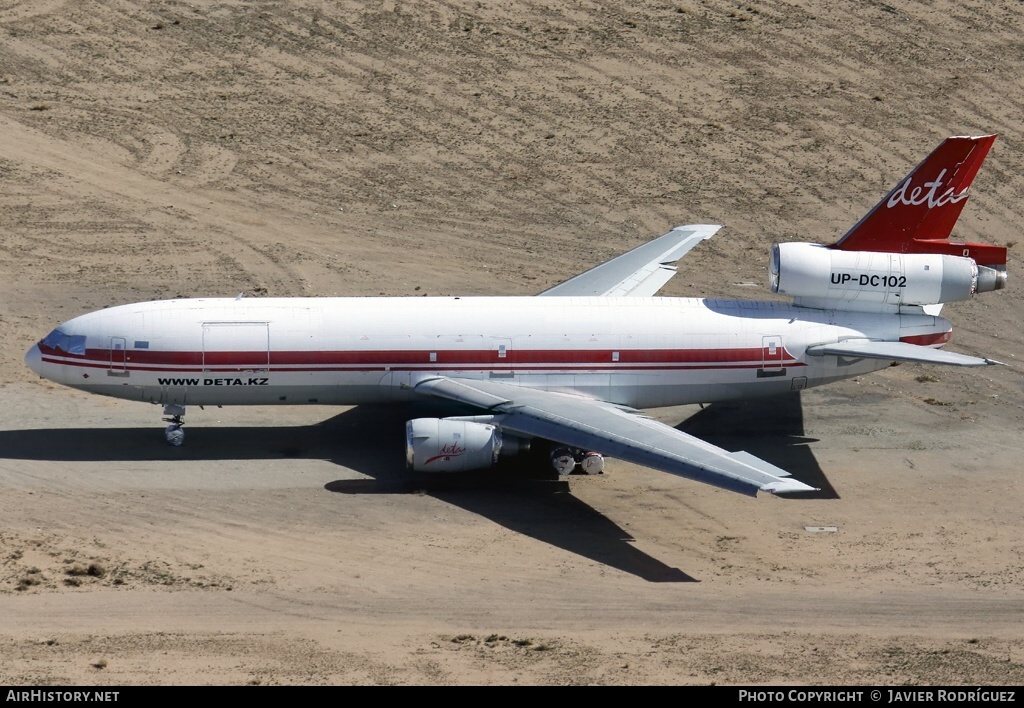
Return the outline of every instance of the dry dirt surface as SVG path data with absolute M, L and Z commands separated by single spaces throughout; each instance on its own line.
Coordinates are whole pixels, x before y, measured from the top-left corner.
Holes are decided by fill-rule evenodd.
M 2 0 L 0 9 L 0 685 L 252 684 L 1024 684 L 1024 621 L 1022 298 L 1019 236 L 1024 206 L 1024 14 L 1018 2 L 932 0 L 927 3 L 683 0 L 676 2 L 414 2 Z M 774 241 L 836 239 L 947 135 L 1000 133 L 957 229 L 963 239 L 1010 245 L 1009 289 L 946 307 L 956 327 L 952 349 L 1009 363 L 972 371 L 905 365 L 788 400 L 655 411 L 656 416 L 731 449 L 746 448 L 823 487 L 815 499 L 748 498 L 612 460 L 607 475 L 565 481 L 509 472 L 423 488 L 402 482 L 402 411 L 308 407 L 191 410 L 186 447 L 164 446 L 158 407 L 86 396 L 36 379 L 21 363 L 25 350 L 62 320 L 107 305 L 177 296 L 533 294 L 682 223 L 722 223 L 727 227 L 688 256 L 665 294 L 767 298 L 766 257 Z

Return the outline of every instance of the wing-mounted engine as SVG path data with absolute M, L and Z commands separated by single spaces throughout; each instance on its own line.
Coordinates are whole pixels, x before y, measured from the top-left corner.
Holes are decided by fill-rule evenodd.
M 493 424 L 471 420 L 452 418 L 420 418 L 407 421 L 406 438 L 406 456 L 408 468 L 418 472 L 452 473 L 488 469 L 496 465 L 500 456 L 517 454 L 529 450 L 529 441 L 515 436 L 503 435 L 501 430 Z
M 797 305 L 818 308 L 870 311 L 896 311 L 905 306 L 925 306 L 965 300 L 978 293 L 1002 289 L 1006 283 L 1005 265 L 994 267 L 979 265 L 971 258 L 937 253 L 902 253 L 840 250 L 812 243 L 784 243 L 773 246 L 770 265 L 770 285 L 773 292 L 792 297 Z

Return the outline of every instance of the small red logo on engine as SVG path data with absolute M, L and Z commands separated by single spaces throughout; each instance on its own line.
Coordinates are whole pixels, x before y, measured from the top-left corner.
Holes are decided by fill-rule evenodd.
M 430 463 L 439 459 L 446 459 L 459 456 L 466 452 L 466 448 L 457 446 L 459 445 L 453 442 L 453 443 L 442 446 L 439 451 L 439 454 L 428 459 L 423 464 L 425 465 Z

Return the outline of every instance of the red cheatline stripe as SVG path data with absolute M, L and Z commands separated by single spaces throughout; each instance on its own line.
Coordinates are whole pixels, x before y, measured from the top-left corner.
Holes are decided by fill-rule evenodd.
M 497 366 L 482 363 L 462 366 L 437 364 L 334 367 L 286 367 L 273 365 L 268 368 L 271 373 L 334 372 L 436 371 L 441 372 L 473 371 L 516 372 L 620 373 L 654 371 L 720 370 L 765 368 L 766 364 L 778 368 L 782 366 L 777 362 L 757 362 L 740 363 L 716 363 L 665 365 L 630 365 L 619 367 L 614 366 L 576 365 Z M 214 372 L 267 371 L 264 365 L 237 365 L 233 367 L 195 367 L 163 368 L 116 365 L 112 368 L 109 362 L 96 362 L 80 360 L 65 360 L 43 357 L 44 362 L 84 368 L 125 370 L 159 374 L 173 374 Z M 803 367 L 808 365 L 793 359 L 782 362 L 788 367 Z
M 527 366 L 598 365 L 610 366 L 634 364 L 645 365 L 669 364 L 675 366 L 690 364 L 760 362 L 767 359 L 767 348 L 752 348 L 579 350 L 508 350 L 502 358 L 496 350 L 433 350 L 309 351 L 278 351 L 268 352 L 169 352 L 138 350 L 112 352 L 104 349 L 89 349 L 84 356 L 71 355 L 48 348 L 42 351 L 48 361 L 59 357 L 62 362 L 92 362 L 107 367 L 113 359 L 118 367 L 125 362 L 131 367 L 194 367 L 202 368 L 225 367 L 294 367 L 359 366 L 370 367 L 412 365 L 467 365 L 508 368 Z M 784 348 L 770 359 L 774 365 L 796 361 Z

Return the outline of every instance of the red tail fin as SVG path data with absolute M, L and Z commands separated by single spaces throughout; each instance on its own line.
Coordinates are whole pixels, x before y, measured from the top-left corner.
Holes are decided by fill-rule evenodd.
M 970 186 L 997 135 L 973 137 L 961 136 L 948 138 L 908 175 L 880 202 L 832 247 L 841 250 L 904 253 L 935 253 L 969 257 L 979 264 L 993 267 L 1006 265 L 1006 251 L 1004 247 L 948 241 L 954 225 L 967 202 Z

